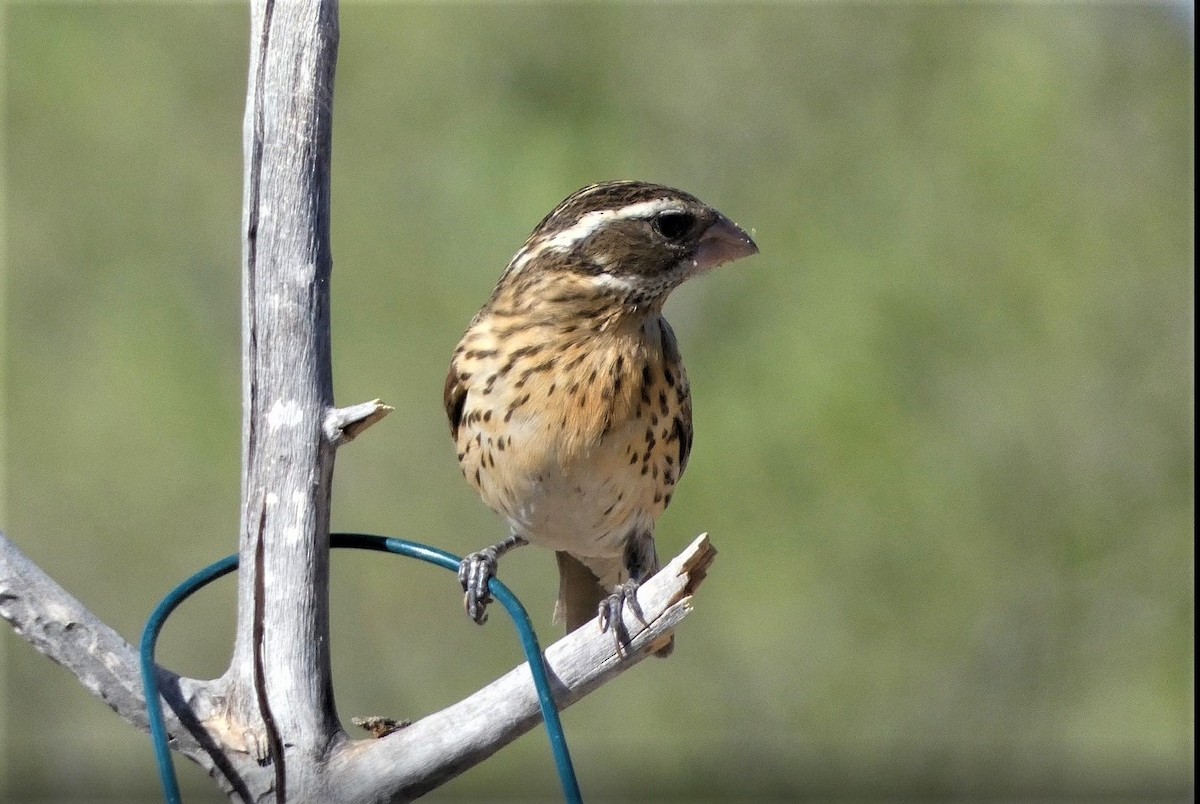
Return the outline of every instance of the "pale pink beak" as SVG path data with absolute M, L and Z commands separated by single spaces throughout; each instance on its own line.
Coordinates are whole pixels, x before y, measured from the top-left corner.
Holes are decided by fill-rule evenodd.
M 760 251 L 756 244 L 744 230 L 723 215 L 718 215 L 717 221 L 710 226 L 700 239 L 694 259 L 694 263 L 698 271 L 708 270 L 738 259 L 756 254 Z

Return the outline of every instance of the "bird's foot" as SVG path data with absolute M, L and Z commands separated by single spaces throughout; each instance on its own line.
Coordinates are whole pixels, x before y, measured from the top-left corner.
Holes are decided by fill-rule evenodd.
M 513 548 L 527 544 L 527 540 L 514 534 L 504 541 L 468 555 L 459 564 L 458 579 L 464 591 L 464 605 L 468 616 L 478 624 L 484 624 L 488 617 L 486 609 L 492 598 L 489 588 L 489 581 L 496 576 L 499 558 Z
M 486 622 L 488 617 L 486 609 L 492 599 L 488 586 L 490 579 L 495 577 L 498 565 L 498 555 L 494 547 L 488 547 L 465 557 L 460 564 L 458 572 L 458 579 L 464 591 L 464 605 L 468 616 L 480 625 Z
M 630 638 L 623 621 L 623 610 L 627 606 L 637 619 L 648 626 L 636 595 L 640 582 L 631 579 L 615 587 L 614 592 L 599 603 L 599 624 L 602 632 L 613 631 L 619 655 L 627 655 Z

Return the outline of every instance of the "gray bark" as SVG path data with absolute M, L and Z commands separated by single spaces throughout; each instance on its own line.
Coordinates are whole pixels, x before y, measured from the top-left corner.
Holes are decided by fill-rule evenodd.
M 377 400 L 345 408 L 334 408 L 330 348 L 329 176 L 334 65 L 338 44 L 337 0 L 255 0 L 252 4 L 251 56 L 244 133 L 246 167 L 243 224 L 243 470 L 237 629 L 232 664 L 221 678 L 203 682 L 159 670 L 172 747 L 205 768 L 232 799 L 250 802 L 375 802 L 415 798 L 481 761 L 541 721 L 528 666 L 522 665 L 464 700 L 380 739 L 353 740 L 341 730 L 333 699 L 329 646 L 329 543 L 330 493 L 335 451 L 391 410 Z M 84 686 L 135 727 L 148 729 L 135 649 L 49 578 L 0 533 L 0 614 L 25 640 L 76 675 Z M 645 623 L 625 615 L 633 646 L 626 656 L 616 652 L 613 637 L 589 623 L 545 651 L 558 705 L 565 707 L 639 661 L 690 612 L 690 597 L 716 552 L 702 536 L 639 590 Z
M 226 677 L 234 691 L 232 717 L 256 734 L 258 758 L 272 767 L 275 787 L 287 791 L 288 800 L 333 800 L 321 769 L 331 745 L 345 740 L 334 711 L 330 666 L 328 598 L 329 559 L 328 538 L 330 494 L 335 448 L 324 434 L 324 423 L 333 403 L 330 352 L 329 292 L 332 264 L 329 236 L 329 202 L 333 83 L 338 37 L 336 2 L 262 2 L 253 3 L 248 91 L 243 136 L 245 157 L 243 215 L 243 470 L 237 629 L 233 659 Z
M 284 758 L 289 802 L 370 802 L 411 800 L 469 769 L 542 721 L 528 665 L 521 665 L 467 698 L 380 739 L 351 740 L 337 728 L 315 735 L 286 734 L 286 741 L 303 737 L 305 745 L 325 742 L 325 748 L 305 758 L 288 747 Z M 25 640 L 76 675 L 83 686 L 143 732 L 148 726 L 134 649 L 35 566 L 0 532 L 0 614 Z M 271 755 L 265 724 L 252 713 L 238 710 L 234 702 L 254 699 L 252 689 L 238 688 L 237 674 L 210 681 L 181 678 L 160 667 L 159 673 L 172 747 L 207 770 L 234 801 L 276 801 L 277 768 L 274 763 L 259 764 Z M 544 651 L 558 706 L 566 707 L 642 660 L 691 610 L 692 593 L 703 580 L 716 551 L 703 535 L 638 590 L 645 624 L 626 611 L 625 624 L 631 639 L 630 651 L 619 655 L 611 633 L 602 633 L 594 620 Z M 293 775 L 289 770 L 303 759 L 311 764 Z M 328 718 L 337 723 L 330 698 Z

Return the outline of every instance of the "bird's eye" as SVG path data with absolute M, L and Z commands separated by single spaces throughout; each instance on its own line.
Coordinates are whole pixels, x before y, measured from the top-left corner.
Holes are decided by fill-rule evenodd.
M 655 228 L 662 236 L 669 240 L 677 240 L 685 236 L 692 228 L 695 222 L 694 216 L 688 213 L 679 211 L 667 211 L 659 214 L 654 221 Z

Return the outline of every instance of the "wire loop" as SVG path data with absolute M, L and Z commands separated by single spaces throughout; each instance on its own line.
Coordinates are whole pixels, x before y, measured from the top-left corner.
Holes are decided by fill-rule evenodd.
M 163 713 L 154 655 L 158 638 L 168 616 L 187 598 L 204 586 L 236 570 L 239 564 L 237 555 L 225 558 L 201 570 L 173 589 L 155 608 L 143 629 L 140 646 L 141 673 L 151 737 L 155 750 L 160 779 L 167 804 L 181 804 L 181 797 L 170 751 Z M 503 605 L 513 620 L 532 675 L 565 800 L 571 804 L 580 804 L 582 799 L 541 650 L 529 616 L 517 597 L 497 578 L 489 580 L 489 589 L 494 599 Z M 461 559 L 448 552 L 407 540 L 365 534 L 331 533 L 331 547 L 373 550 L 414 558 L 457 572 Z

